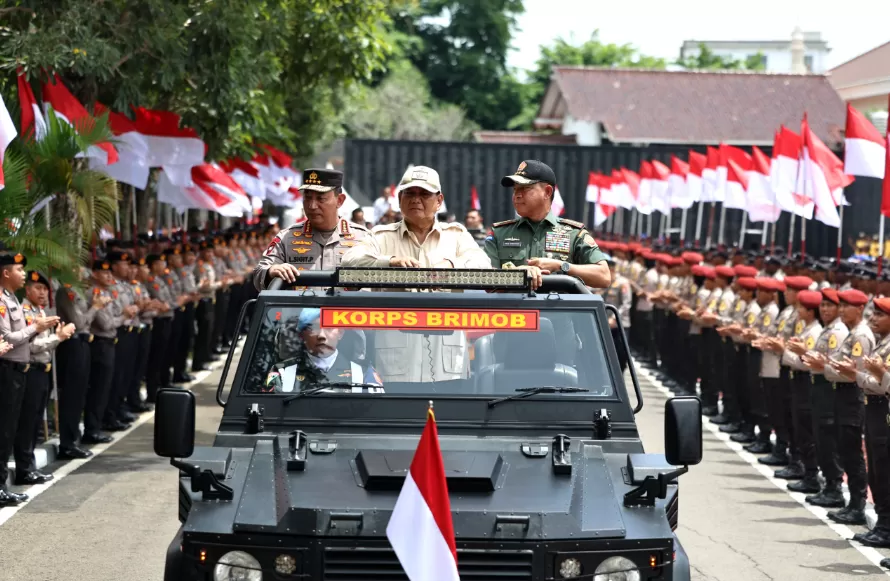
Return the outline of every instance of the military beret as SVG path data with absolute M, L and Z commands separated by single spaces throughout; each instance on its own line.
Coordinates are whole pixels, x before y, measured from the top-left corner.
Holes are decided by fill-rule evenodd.
M 721 265 L 716 267 L 715 271 L 715 275 L 730 279 L 734 278 L 735 274 L 734 269 L 730 266 L 725 265 Z
M 826 264 L 819 262 L 808 262 L 807 265 L 808 268 L 816 272 L 828 272 L 829 268 Z
M 691 274 L 694 276 L 703 277 L 707 277 L 706 271 L 707 273 L 708 268 L 702 265 L 698 264 L 694 264 L 691 268 Z
M 623 243 L 620 243 L 616 245 L 616 250 L 622 252 L 628 252 L 629 248 L 627 244 Z
M 818 309 L 823 299 L 823 294 L 817 291 L 803 290 L 798 295 L 798 302 L 807 309 Z
M 813 284 L 813 280 L 811 278 L 804 276 L 794 276 L 790 277 L 785 277 L 784 281 L 787 288 L 801 291 L 806 290 Z
M 737 282 L 741 288 L 749 290 L 756 290 L 758 287 L 757 279 L 750 277 L 745 276 L 738 279 Z
M 26 284 L 37 283 L 43 284 L 49 288 L 51 287 L 49 280 L 41 273 L 37 271 L 29 271 L 26 276 Z
M 759 277 L 755 279 L 759 290 L 774 292 L 783 291 L 786 289 L 786 285 L 783 281 L 770 277 Z
M 139 266 L 145 266 L 147 265 L 147 261 L 145 257 L 141 257 L 143 258 L 139 258 L 135 263 L 136 264 Z
M 849 305 L 856 306 L 865 306 L 869 300 L 868 296 L 863 292 L 856 289 L 850 289 L 838 292 L 837 295 L 840 300 L 841 301 Z
M 92 271 L 103 271 L 110 270 L 110 265 L 109 261 L 105 260 L 94 260 L 92 266 Z
M 839 304 L 840 300 L 838 294 L 836 290 L 832 288 L 825 288 L 821 290 L 823 300 L 829 301 L 835 304 Z
M 874 299 L 874 304 L 876 309 L 886 314 L 890 314 L 890 297 L 880 297 Z
M 24 268 L 27 264 L 27 260 L 25 256 L 19 253 L 14 254 L 10 253 L 0 253 L 0 267 L 21 264 Z
M 115 250 L 108 253 L 106 258 L 108 262 L 114 263 L 115 262 L 130 262 L 132 259 L 132 254 L 118 250 Z
M 766 263 L 768 264 L 779 265 L 779 266 L 783 265 L 784 261 L 780 256 L 775 255 L 771 255 L 767 257 L 766 258 Z
M 708 279 L 712 280 L 716 279 L 716 271 L 714 267 L 702 266 L 703 276 Z
M 686 251 L 681 256 L 682 260 L 689 264 L 697 264 L 704 261 L 704 257 L 700 253 L 696 252 L 690 252 Z
M 646 260 L 650 261 L 654 261 L 658 260 L 657 255 L 653 253 L 650 249 L 643 248 L 641 254 L 642 257 Z
M 302 331 L 311 326 L 320 319 L 321 310 L 317 308 L 304 308 L 300 313 L 298 318 L 297 329 L 298 331 Z
M 734 271 L 737 276 L 742 277 L 756 277 L 758 270 L 752 266 L 742 264 L 734 266 Z
M 166 256 L 163 254 L 159 254 L 155 253 L 153 254 L 149 254 L 146 258 L 146 262 L 149 266 L 156 262 L 166 260 Z

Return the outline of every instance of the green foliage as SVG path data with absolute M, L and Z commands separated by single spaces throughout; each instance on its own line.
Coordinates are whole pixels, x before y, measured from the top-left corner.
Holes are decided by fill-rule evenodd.
M 505 66 L 517 16 L 523 12 L 522 0 L 420 0 L 417 4 L 409 6 L 394 16 L 396 31 L 419 38 L 420 42 L 402 44 L 400 49 L 427 79 L 433 96 L 438 99 L 460 106 L 471 120 L 486 129 L 502 129 L 522 108 L 521 94 L 522 86 Z
M 380 68 L 388 52 L 385 34 L 390 3 L 385 0 L 158 0 L 97 2 L 93 0 L 15 0 L 15 6 L 0 9 L 0 70 L 7 71 L 6 83 L 20 65 L 32 80 L 44 69 L 58 71 L 77 97 L 87 105 L 98 100 L 118 111 L 128 111 L 130 104 L 175 111 L 183 115 L 183 124 L 194 128 L 209 146 L 208 157 L 214 159 L 251 150 L 253 140 L 269 143 L 302 156 L 310 154 L 316 142 L 330 135 L 335 127 L 332 112 L 340 106 L 340 92 L 354 82 L 368 80 Z
M 602 43 L 596 30 L 588 41 L 577 44 L 563 38 L 558 39 L 550 46 L 541 46 L 541 55 L 536 64 L 536 68 L 529 73 L 529 80 L 522 95 L 523 110 L 509 122 L 508 127 L 512 129 L 530 129 L 532 125 L 551 78 L 554 66 L 581 66 L 664 69 L 667 63 L 662 59 L 640 54 L 638 49 L 630 44 Z
M 344 111 L 344 122 L 348 135 L 355 138 L 448 141 L 460 141 L 470 139 L 474 130 L 479 129 L 475 124 L 467 120 L 463 110 L 456 105 L 436 102 L 431 96 L 428 84 L 422 74 L 407 62 L 403 61 L 394 66 L 389 75 L 375 88 L 364 87 L 357 91 Z
M 698 50 L 696 54 L 683 58 L 677 60 L 675 64 L 691 70 L 740 70 L 759 71 L 764 70 L 765 66 L 762 52 L 757 54 L 748 56 L 745 60 L 738 60 L 728 56 L 723 56 L 715 54 L 708 46 L 703 43 L 699 43 Z

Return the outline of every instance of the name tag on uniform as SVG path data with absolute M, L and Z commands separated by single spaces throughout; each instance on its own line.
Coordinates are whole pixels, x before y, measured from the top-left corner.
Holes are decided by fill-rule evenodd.
M 291 263 L 306 264 L 315 262 L 315 257 L 309 256 L 296 256 L 294 257 L 289 257 L 288 262 Z
M 503 247 L 514 247 L 516 248 L 521 247 L 521 240 L 518 238 L 507 238 L 503 240 Z
M 553 232 L 548 232 L 545 236 L 545 246 L 544 250 L 550 252 L 568 253 L 570 250 L 570 240 L 568 234 Z

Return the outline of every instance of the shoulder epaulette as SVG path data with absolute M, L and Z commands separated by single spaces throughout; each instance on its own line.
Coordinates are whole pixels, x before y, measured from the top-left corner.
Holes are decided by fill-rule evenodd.
M 401 222 L 395 222 L 395 223 L 379 225 L 375 226 L 372 230 L 372 233 L 375 233 L 383 231 L 396 231 L 400 226 Z
M 586 229 L 586 225 L 581 222 L 563 218 L 558 218 L 559 223 L 565 224 L 581 229 Z
M 348 221 L 349 226 L 356 229 L 364 231 L 369 231 L 367 227 L 363 225 Z
M 458 222 L 451 222 L 449 223 L 445 223 L 441 226 L 446 229 L 450 228 L 461 230 L 466 230 L 465 226 L 462 224 Z
M 492 228 L 495 228 L 504 226 L 516 223 L 517 222 L 516 218 L 511 220 L 507 220 L 499 222 L 492 224 Z

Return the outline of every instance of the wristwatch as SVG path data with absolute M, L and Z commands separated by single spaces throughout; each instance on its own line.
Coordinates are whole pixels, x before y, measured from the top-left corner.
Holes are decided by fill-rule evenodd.
M 563 261 L 560 266 L 560 272 L 567 275 L 569 272 L 571 265 L 569 262 Z

